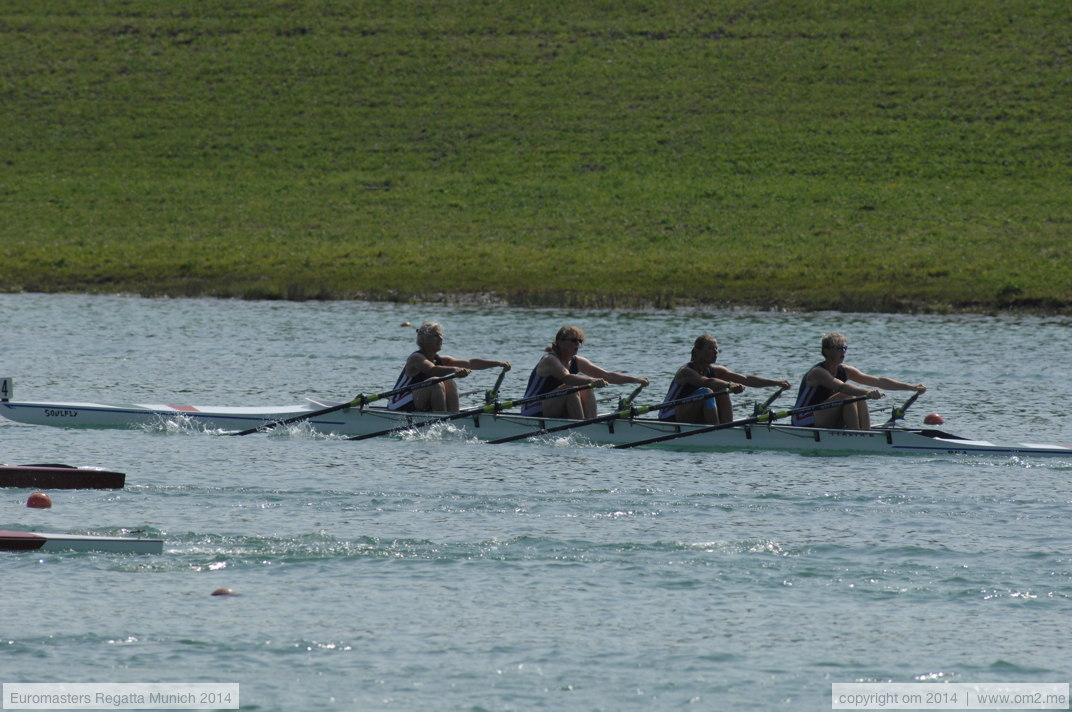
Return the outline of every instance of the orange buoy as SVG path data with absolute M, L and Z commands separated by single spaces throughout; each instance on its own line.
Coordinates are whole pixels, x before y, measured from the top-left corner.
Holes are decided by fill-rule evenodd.
M 938 413 L 932 413 L 925 416 L 923 422 L 928 425 L 940 425 L 944 424 L 944 420 Z
M 52 507 L 52 502 L 50 496 L 43 492 L 34 492 L 29 497 L 26 503 L 26 507 L 46 509 Z
M 237 595 L 233 589 L 227 588 L 218 588 L 212 592 L 211 596 L 230 596 Z
M 400 326 L 403 327 L 412 327 L 412 325 L 410 322 L 406 321 L 403 321 Z

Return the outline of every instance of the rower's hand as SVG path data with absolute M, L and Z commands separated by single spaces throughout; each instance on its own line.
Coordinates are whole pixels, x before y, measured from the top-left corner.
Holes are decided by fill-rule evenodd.
M 640 377 L 636 379 L 636 383 L 645 387 L 649 386 L 650 382 L 648 378 L 644 377 Z
M 922 393 L 926 392 L 927 388 L 925 385 L 921 384 L 917 384 L 913 386 L 912 385 L 912 390 L 914 390 L 920 393 Z
M 788 380 L 782 380 L 777 383 L 777 387 L 782 391 L 788 390 L 792 386 Z
M 879 399 L 884 397 L 885 395 L 884 393 L 876 389 L 867 392 L 866 397 L 869 399 Z
M 509 371 L 511 368 L 511 364 L 508 362 L 501 362 L 499 365 L 503 370 L 505 372 Z
M 592 379 L 591 383 L 593 388 L 602 388 L 608 385 L 608 381 L 602 378 Z
M 733 393 L 738 394 L 744 392 L 745 388 L 744 384 L 737 383 L 733 383 L 728 386 L 728 390 Z
M 455 373 L 457 378 L 464 378 L 472 373 L 471 369 L 463 368 L 456 368 Z

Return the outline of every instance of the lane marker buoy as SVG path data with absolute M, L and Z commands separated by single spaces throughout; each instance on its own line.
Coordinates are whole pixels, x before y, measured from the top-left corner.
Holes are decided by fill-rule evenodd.
M 48 494 L 41 492 L 34 492 L 29 497 L 26 503 L 26 507 L 46 509 L 52 507 L 52 501 Z

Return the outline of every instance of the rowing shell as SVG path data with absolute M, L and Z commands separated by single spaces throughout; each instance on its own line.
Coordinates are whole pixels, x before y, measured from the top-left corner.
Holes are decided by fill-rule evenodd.
M 826 429 L 782 425 L 776 421 L 772 424 L 759 424 L 716 430 L 648 446 L 680 450 L 720 451 L 727 450 L 784 450 L 807 452 L 894 454 L 953 454 L 986 453 L 1004 456 L 1058 456 L 1072 459 L 1072 447 L 1052 444 L 1022 442 L 1006 444 L 964 438 L 938 430 L 905 428 L 875 428 L 868 430 Z M 338 404 L 319 402 L 277 407 L 218 407 L 214 406 L 0 401 L 0 415 L 21 423 L 67 427 L 171 429 L 219 431 L 239 431 L 313 413 Z M 445 413 L 403 413 L 376 407 L 353 407 L 314 417 L 298 425 L 320 433 L 351 437 L 418 424 L 423 420 L 441 418 Z M 432 427 L 434 432 L 457 431 L 464 437 L 493 440 L 570 424 L 578 421 L 524 416 L 514 413 L 475 414 Z M 637 417 L 590 424 L 566 432 L 569 437 L 599 445 L 618 445 L 687 430 L 703 430 L 705 426 L 665 422 L 652 418 Z
M 87 468 L 74 467 L 67 465 L 49 464 L 47 465 L 0 465 L 0 487 L 51 489 L 110 489 L 123 488 L 125 483 L 125 473 Z
M 124 537 L 12 531 L 0 531 L 0 550 L 10 551 L 90 551 L 120 553 L 161 554 L 163 549 L 163 539 L 157 539 Z

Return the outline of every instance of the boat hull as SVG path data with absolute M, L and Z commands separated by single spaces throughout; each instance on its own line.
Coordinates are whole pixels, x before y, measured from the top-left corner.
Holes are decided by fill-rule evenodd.
M 88 551 L 116 553 L 161 554 L 163 549 L 163 540 L 159 539 L 52 533 L 12 531 L 0 531 L 0 551 Z
M 935 430 L 892 428 L 853 430 L 796 427 L 775 422 L 708 431 L 647 446 L 680 450 L 782 450 L 810 452 L 889 454 L 959 454 L 982 453 L 1013 456 L 1060 456 L 1072 459 L 1072 448 L 1060 445 L 1025 443 L 1004 444 L 962 438 Z M 232 432 L 263 426 L 288 418 L 308 415 L 336 404 L 324 403 L 257 408 L 134 404 L 122 405 L 68 402 L 24 402 L 0 401 L 0 415 L 22 423 L 67 427 L 124 428 L 184 428 L 217 432 Z M 285 427 L 310 428 L 318 433 L 351 437 L 421 425 L 424 421 L 442 419 L 443 414 L 410 414 L 374 407 L 346 408 Z M 559 439 L 567 437 L 598 445 L 621 445 L 679 432 L 703 430 L 705 426 L 671 423 L 643 417 L 590 424 L 540 437 Z M 495 440 L 554 428 L 577 422 L 564 419 L 538 418 L 503 412 L 470 415 L 431 425 L 433 433 L 446 431 L 481 440 Z

